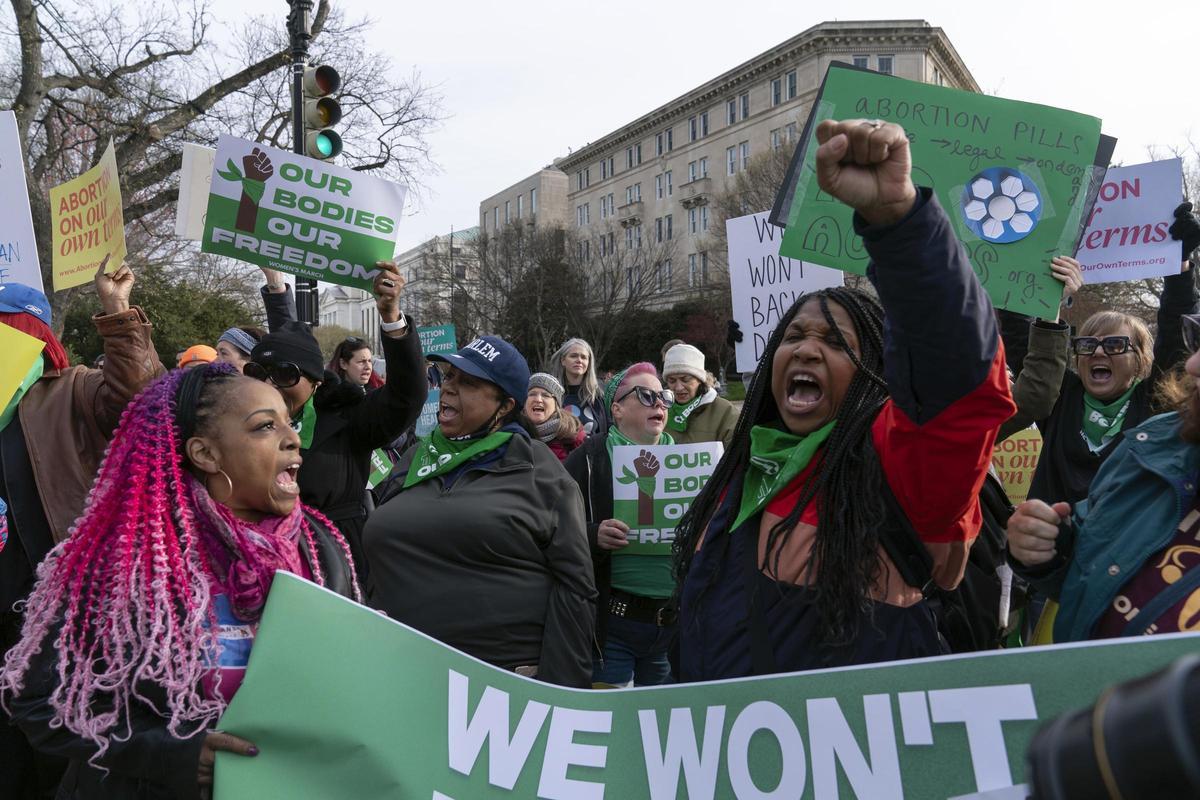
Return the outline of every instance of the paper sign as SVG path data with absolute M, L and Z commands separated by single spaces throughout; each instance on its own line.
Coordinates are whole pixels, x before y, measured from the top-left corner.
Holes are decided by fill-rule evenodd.
M 629 543 L 620 552 L 641 555 L 670 555 L 677 523 L 714 471 L 723 451 L 720 441 L 690 444 L 645 446 L 614 446 L 612 456 L 614 518 L 626 523 L 630 529 L 627 535 Z
M 183 143 L 182 162 L 176 220 L 175 235 L 180 238 L 197 241 L 202 240 L 216 154 L 216 149 L 190 143 Z
M 5 353 L 5 358 L 0 360 L 0 412 L 6 408 L 36 360 L 40 357 L 45 346 L 44 342 L 13 327 L 0 322 L 0 352 Z
M 14 111 L 1 111 L 0 116 L 0 182 L 5 188 L 0 194 L 0 283 L 20 283 L 44 291 L 37 246 L 32 222 L 21 143 L 18 136 Z
M 392 258 L 406 188 L 353 170 L 231 136 L 222 136 L 218 142 L 201 250 L 304 277 L 371 291 L 378 269 L 375 262 Z
M 427 356 L 435 354 L 457 351 L 455 325 L 443 325 L 439 326 L 420 327 L 418 329 L 423 355 Z
M 1181 242 L 1172 239 L 1168 230 L 1174 219 L 1173 212 L 1182 200 L 1182 163 L 1179 158 L 1108 169 L 1101 185 L 1076 257 L 1081 263 L 1085 283 L 1104 283 L 1179 274 L 1183 257 Z
M 864 275 L 869 258 L 860 237 L 853 230 L 851 209 L 819 189 L 815 174 L 817 122 L 827 119 L 878 119 L 900 124 L 910 138 L 913 184 L 933 188 L 978 277 L 996 306 L 1030 315 L 1048 315 L 1059 306 L 1063 285 L 1053 278 L 1048 264 L 1053 256 L 1075 252 L 1099 170 L 1092 169 L 1098 157 L 1107 165 L 1107 154 L 1100 154 L 1100 119 L 1068 111 L 892 77 L 835 63 L 830 66 L 771 220 L 787 222 L 780 254 Z
M 370 459 L 371 474 L 368 476 L 367 487 L 368 490 L 373 489 L 381 483 L 390 473 L 393 467 L 393 463 L 387 453 L 382 449 L 377 449 L 372 452 Z
M 993 465 L 1011 503 L 1015 506 L 1027 499 L 1031 483 L 1040 455 L 1043 437 L 1035 426 L 1018 432 L 995 445 L 993 456 Z
M 736 368 L 741 373 L 754 372 L 771 333 L 781 320 L 782 316 L 800 294 L 844 284 L 844 274 L 838 270 L 799 261 L 777 254 L 784 230 L 769 223 L 767 212 L 727 220 L 728 263 L 732 298 L 733 318 L 739 325 L 744 339 L 735 346 Z
M 53 287 L 57 291 L 85 284 L 93 279 L 100 263 L 106 255 L 111 256 L 105 272 L 112 273 L 121 266 L 126 255 L 126 246 L 120 185 L 113 144 L 111 139 L 98 164 L 78 177 L 50 189 L 51 221 L 53 228 Z
M 440 389 L 430 389 L 415 427 L 415 432 L 418 437 L 423 437 L 429 435 L 437 424 L 437 417 L 440 398 Z
M 1197 634 L 1162 635 L 894 662 L 880 665 L 618 691 L 561 688 L 490 666 L 363 606 L 281 571 L 274 579 L 243 683 L 216 728 L 252 741 L 260 751 L 254 759 L 218 751 L 214 790 L 220 800 L 371 798 L 434 800 L 789 798 L 803 800 L 916 798 L 942 800 L 1019 785 L 1026 779 L 1026 750 L 1035 731 L 1061 714 L 1093 705 L 1107 686 L 1154 672 L 1197 649 Z

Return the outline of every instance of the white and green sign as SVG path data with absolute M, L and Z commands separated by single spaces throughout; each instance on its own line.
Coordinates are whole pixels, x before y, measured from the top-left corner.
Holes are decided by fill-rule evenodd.
M 721 442 L 706 442 L 685 445 L 615 446 L 612 454 L 614 517 L 629 526 L 628 545 L 621 550 L 625 553 L 651 555 L 670 555 L 678 522 L 713 473 L 723 451 Z
M 376 262 L 392 258 L 405 195 L 404 187 L 345 168 L 234 137 L 222 136 L 218 142 L 201 250 L 305 277 L 370 291 L 378 271 Z
M 422 437 L 429 435 L 437 424 L 437 418 L 440 401 L 440 389 L 430 389 L 426 400 L 416 423 L 415 432 L 417 436 Z
M 434 354 L 453 352 L 457 350 L 455 325 L 441 325 L 439 326 L 418 327 L 418 333 L 422 347 L 423 355 L 428 356 Z
M 803 800 L 944 800 L 977 795 L 1025 797 L 1003 789 L 1025 781 L 1025 752 L 1034 733 L 1054 716 L 1093 704 L 1107 686 L 1155 671 L 1200 647 L 1197 634 L 1177 634 L 906 661 L 883 665 L 620 691 L 567 690 L 494 668 L 386 617 L 282 571 L 275 578 L 242 686 L 217 727 L 254 742 L 261 752 L 255 759 L 217 753 L 215 796 L 221 800 L 364 798 L 410 798 L 414 800 L 545 800 L 771 798 Z
M 376 449 L 371 453 L 370 460 L 371 473 L 368 477 L 367 485 L 367 489 L 373 489 L 389 476 L 394 464 L 384 449 Z

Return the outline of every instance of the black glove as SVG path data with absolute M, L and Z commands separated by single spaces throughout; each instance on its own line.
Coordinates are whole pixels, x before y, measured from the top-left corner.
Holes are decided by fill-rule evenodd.
M 1172 238 L 1182 242 L 1183 258 L 1187 260 L 1200 244 L 1200 219 L 1192 212 L 1193 204 L 1185 201 L 1174 210 L 1175 220 L 1168 229 Z
M 727 323 L 726 344 L 731 348 L 735 348 L 735 345 L 743 341 L 744 336 L 737 321 L 731 318 Z

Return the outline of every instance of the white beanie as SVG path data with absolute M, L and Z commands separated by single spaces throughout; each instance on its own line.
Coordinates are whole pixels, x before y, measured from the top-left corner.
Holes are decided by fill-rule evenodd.
M 705 367 L 705 356 L 701 351 L 692 345 L 684 344 L 678 344 L 669 349 L 664 357 L 663 374 L 664 378 L 676 374 L 687 374 L 695 377 L 702 383 L 707 383 L 707 373 Z

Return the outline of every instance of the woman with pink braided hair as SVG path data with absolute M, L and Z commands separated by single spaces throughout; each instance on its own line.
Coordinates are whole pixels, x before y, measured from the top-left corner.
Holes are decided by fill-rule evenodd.
M 240 376 L 229 364 L 172 372 L 145 389 L 126 409 L 83 512 L 68 538 L 46 557 L 27 607 L 21 641 L 8 652 L 0 679 L 0 699 L 37 750 L 71 759 L 58 798 L 195 798 L 210 785 L 216 750 L 252 756 L 258 751 L 251 743 L 211 729 L 238 687 L 274 573 L 285 569 L 358 601 L 360 594 L 347 543 L 326 518 L 298 502 L 299 442 L 280 393 L 267 384 Z

